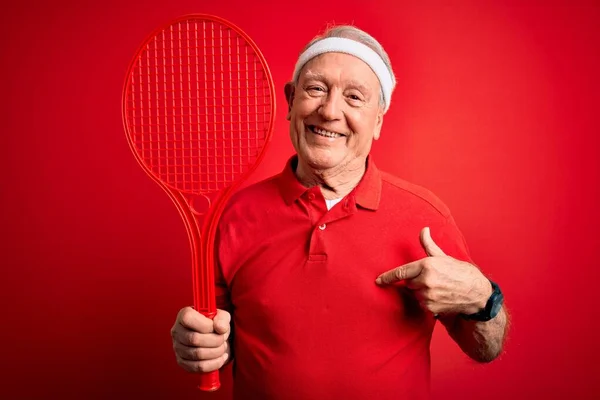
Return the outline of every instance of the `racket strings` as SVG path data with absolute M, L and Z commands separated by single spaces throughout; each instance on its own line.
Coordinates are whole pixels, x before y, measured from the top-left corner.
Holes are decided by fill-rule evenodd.
M 182 191 L 196 193 L 206 193 L 220 190 L 240 177 L 256 159 L 265 142 L 271 117 L 271 95 L 269 83 L 260 60 L 244 39 L 231 29 L 216 22 L 188 20 L 168 27 L 153 38 L 138 58 L 130 82 L 127 109 L 132 138 L 138 153 L 144 161 L 160 179 Z

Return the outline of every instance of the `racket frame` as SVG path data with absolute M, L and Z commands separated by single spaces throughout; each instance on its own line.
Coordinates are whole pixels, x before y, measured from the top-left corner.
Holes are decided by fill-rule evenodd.
M 276 102 L 274 81 L 266 60 L 256 43 L 242 30 L 236 25 L 220 17 L 208 14 L 186 14 L 170 21 L 155 29 L 142 43 L 137 49 L 128 67 L 122 93 L 122 118 L 128 144 L 137 162 L 146 174 L 162 188 L 174 204 L 183 221 L 188 237 L 192 261 L 192 275 L 194 306 L 196 310 L 211 319 L 217 314 L 214 279 L 214 269 L 216 268 L 214 243 L 219 221 L 228 201 L 235 192 L 259 166 L 263 159 L 273 134 L 276 109 Z M 178 189 L 161 179 L 146 163 L 137 150 L 129 122 L 127 100 L 131 85 L 132 72 L 144 50 L 152 40 L 167 28 L 187 21 L 193 22 L 204 21 L 220 24 L 231 29 L 241 37 L 252 49 L 263 69 L 265 79 L 268 83 L 269 95 L 271 101 L 269 113 L 270 117 L 263 142 L 253 163 L 246 168 L 238 178 L 212 196 L 207 193 L 195 193 Z M 200 375 L 199 389 L 206 391 L 214 391 L 220 387 L 219 370 Z M 202 196 L 207 202 L 206 213 L 198 212 L 193 205 L 196 196 Z M 208 293 L 202 293 L 201 274 L 206 280 Z M 207 300 L 208 307 L 202 307 L 203 299 Z

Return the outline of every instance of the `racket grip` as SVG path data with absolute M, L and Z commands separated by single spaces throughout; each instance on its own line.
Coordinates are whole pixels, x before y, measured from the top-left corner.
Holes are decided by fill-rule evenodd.
M 214 371 L 205 373 L 201 373 L 199 377 L 199 383 L 198 388 L 203 391 L 217 391 L 220 387 L 219 370 Z M 212 319 L 216 316 L 216 311 L 200 311 L 205 317 Z
M 220 388 L 219 370 L 206 373 L 202 373 L 200 376 L 199 389 L 203 391 L 215 391 Z

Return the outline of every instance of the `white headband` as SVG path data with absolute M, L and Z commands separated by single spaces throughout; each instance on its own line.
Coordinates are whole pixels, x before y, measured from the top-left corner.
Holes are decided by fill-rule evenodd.
M 385 106 L 384 113 L 389 109 L 393 87 L 393 81 L 391 73 L 379 55 L 369 47 L 357 41 L 345 38 L 335 37 L 329 37 L 318 41 L 313 44 L 301 54 L 296 64 L 292 81 L 296 82 L 301 69 L 310 60 L 315 57 L 324 53 L 333 52 L 337 52 L 352 55 L 362 60 L 371 68 L 378 78 L 381 86 Z

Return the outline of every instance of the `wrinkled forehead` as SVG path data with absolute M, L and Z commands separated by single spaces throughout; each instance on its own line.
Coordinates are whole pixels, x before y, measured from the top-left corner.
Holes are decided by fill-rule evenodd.
M 362 60 L 352 55 L 342 53 L 333 52 L 321 54 L 308 61 L 302 68 L 298 76 L 298 81 L 317 80 L 329 83 L 348 84 L 358 86 L 362 86 L 366 89 L 374 91 L 380 89 L 380 83 L 378 77 L 368 64 Z

